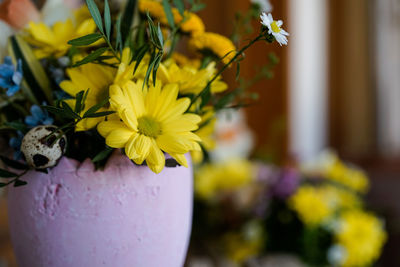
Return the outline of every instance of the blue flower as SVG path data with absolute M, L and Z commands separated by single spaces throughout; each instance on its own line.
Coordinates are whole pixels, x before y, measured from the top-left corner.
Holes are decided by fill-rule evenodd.
M 16 67 L 14 66 L 10 57 L 5 57 L 4 59 L 4 63 L 0 65 L 0 87 L 7 90 L 6 93 L 7 96 L 13 96 L 20 88 L 23 76 L 22 69 L 22 61 L 20 60 L 19 59 Z
M 53 124 L 54 120 L 52 117 L 50 117 L 47 111 L 48 110 L 43 110 L 37 105 L 32 105 L 30 109 L 30 111 L 32 115 L 28 116 L 25 118 L 25 122 L 28 126 L 33 127 L 40 125 L 48 125 Z
M 13 148 L 14 150 L 14 159 L 16 160 L 20 160 L 22 157 L 22 153 L 20 149 L 21 148 L 22 140 L 24 136 L 22 133 L 23 132 L 18 131 L 16 137 L 12 137 L 9 141 L 9 146 Z

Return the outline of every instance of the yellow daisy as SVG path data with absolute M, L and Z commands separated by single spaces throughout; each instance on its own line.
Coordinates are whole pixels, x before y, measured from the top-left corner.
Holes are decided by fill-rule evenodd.
M 42 22 L 37 23 L 33 22 L 29 22 L 29 26 L 26 30 L 28 34 L 26 41 L 35 47 L 34 52 L 36 57 L 40 59 L 51 56 L 58 57 L 64 56 L 71 46 L 67 42 L 73 39 L 92 33 L 96 30 L 96 25 L 92 19 L 86 19 L 79 23 L 74 23 L 71 18 L 63 22 L 56 22 L 51 28 Z
M 193 150 L 199 150 L 201 149 L 198 143 L 201 139 L 191 131 L 196 131 L 201 118 L 197 115 L 193 114 L 184 114 L 190 104 L 190 100 L 186 98 L 177 99 L 179 91 L 177 84 L 168 84 L 162 87 L 160 82 L 154 87 L 147 88 L 142 90 L 143 81 L 134 82 L 128 81 L 123 86 L 115 85 L 111 86 L 110 91 L 110 98 L 111 108 L 117 112 L 119 118 L 112 117 L 107 121 L 101 122 L 98 126 L 98 131 L 106 140 L 107 145 L 114 148 L 125 148 L 126 155 L 136 163 L 141 165 L 146 159 L 146 163 L 153 172 L 157 173 L 161 172 L 165 165 L 165 159 L 163 151 L 171 155 L 180 164 L 187 167 L 188 165 L 185 154 Z
M 139 9 L 141 13 L 149 12 L 150 15 L 160 21 L 163 25 L 168 25 L 168 21 L 165 14 L 162 4 L 158 2 L 150 0 L 139 0 Z M 181 25 L 181 30 L 195 35 L 200 34 L 204 32 L 205 28 L 203 21 L 196 14 L 186 11 L 185 11 L 184 15 L 186 19 Z M 174 22 L 177 24 L 181 23 L 183 19 L 179 12 L 176 8 L 173 8 L 172 11 L 174 18 Z
M 207 50 L 210 51 L 217 56 L 222 59 L 223 63 L 226 64 L 235 56 L 236 48 L 232 41 L 226 37 L 215 33 L 208 32 L 204 32 L 204 33 L 193 36 L 189 41 L 189 46 L 192 50 L 199 51 Z

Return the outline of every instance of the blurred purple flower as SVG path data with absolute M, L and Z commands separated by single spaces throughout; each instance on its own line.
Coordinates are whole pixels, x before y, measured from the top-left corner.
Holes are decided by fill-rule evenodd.
M 10 56 L 9 58 L 8 56 L 4 58 L 4 63 L 0 65 L 0 87 L 7 90 L 5 94 L 9 97 L 13 96 L 20 88 L 23 76 L 22 71 L 22 61 L 18 60 L 17 66 L 14 66 Z
M 276 182 L 272 187 L 272 192 L 274 196 L 281 199 L 285 199 L 292 195 L 296 190 L 299 184 L 300 180 L 300 174 L 296 169 L 292 168 L 285 168 L 280 171 L 279 177 Z

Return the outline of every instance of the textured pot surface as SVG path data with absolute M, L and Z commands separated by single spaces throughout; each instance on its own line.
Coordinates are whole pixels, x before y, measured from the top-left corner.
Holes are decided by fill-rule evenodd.
M 38 172 L 30 172 L 22 178 L 28 182 L 27 186 L 16 188 L 10 188 L 8 196 L 9 220 L 12 240 L 19 267 L 96 267 L 100 266 L 125 267 L 182 267 L 185 258 L 190 235 L 193 199 L 192 178 L 192 169 L 183 167 L 166 168 L 158 175 L 153 173 L 145 166 L 135 166 L 124 156 L 115 153 L 109 161 L 104 171 L 95 171 L 92 162 L 86 161 L 82 164 L 64 157 L 56 167 L 50 170 L 48 175 Z

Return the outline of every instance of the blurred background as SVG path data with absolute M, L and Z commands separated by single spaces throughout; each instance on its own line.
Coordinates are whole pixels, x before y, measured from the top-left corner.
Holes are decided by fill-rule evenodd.
M 273 79 L 257 81 L 251 89 L 259 94 L 259 99 L 245 110 L 248 125 L 254 136 L 254 148 L 251 154 L 277 164 L 288 164 L 299 161 L 306 161 L 317 157 L 319 153 L 327 148 L 333 148 L 343 160 L 355 163 L 365 170 L 370 178 L 371 186 L 367 198 L 368 204 L 380 215 L 384 217 L 388 234 L 388 240 L 378 266 L 400 266 L 400 202 L 398 198 L 400 190 L 400 0 L 271 0 L 274 17 L 284 20 L 284 27 L 290 34 L 288 47 L 281 47 L 276 43 L 272 45 L 259 44 L 248 52 L 242 66 L 242 74 L 247 78 L 253 77 L 260 66 L 268 64 L 269 53 L 273 51 L 280 60 L 279 64 L 273 69 Z M 237 11 L 249 9 L 250 0 L 204 0 L 208 7 L 200 13 L 210 31 L 230 35 L 233 30 L 233 22 Z M 6 204 L 3 196 L 0 200 L 0 266 L 13 266 L 13 258 L 7 230 Z M 235 86 L 234 69 L 224 75 L 231 86 Z M 258 27 L 259 22 L 254 20 L 254 27 Z

